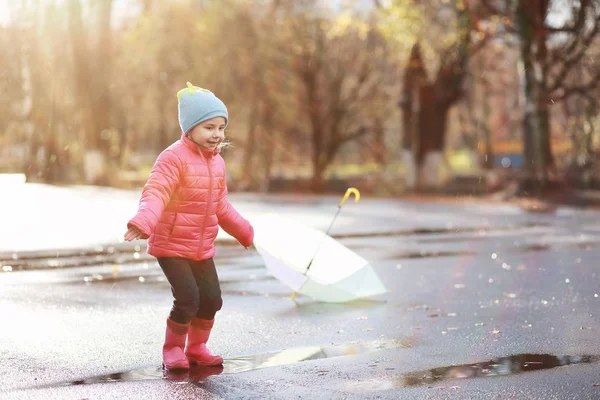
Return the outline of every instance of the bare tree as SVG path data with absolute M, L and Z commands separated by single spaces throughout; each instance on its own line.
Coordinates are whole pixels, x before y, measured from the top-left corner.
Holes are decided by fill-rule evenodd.
M 365 135 L 375 128 L 374 121 L 366 112 L 369 103 L 377 103 L 382 95 L 380 83 L 381 75 L 374 67 L 377 63 L 375 59 L 383 54 L 377 47 L 376 33 L 372 26 L 362 40 L 359 31 L 350 29 L 335 36 L 328 35 L 328 28 L 332 22 L 318 17 L 305 14 L 294 19 L 293 28 L 298 38 L 297 49 L 293 70 L 301 86 L 301 91 L 298 98 L 306 119 L 310 139 L 312 174 L 311 187 L 313 191 L 323 191 L 325 172 L 345 143 L 351 142 Z
M 600 26 L 600 4 L 595 0 L 582 0 L 573 3 L 570 10 L 562 8 L 563 12 L 571 12 L 569 17 L 562 26 L 553 26 L 548 17 L 550 12 L 564 6 L 557 0 L 516 0 L 503 7 L 492 0 L 482 0 L 481 4 L 493 15 L 501 15 L 513 22 L 510 26 L 519 39 L 524 82 L 525 112 L 523 123 L 526 166 L 526 187 L 543 188 L 548 184 L 551 178 L 549 172 L 555 165 L 550 144 L 550 110 L 553 105 L 575 95 L 583 95 L 598 85 L 600 78 L 600 69 L 595 63 L 584 63 L 591 45 L 598 37 Z M 575 85 L 568 78 L 580 64 L 585 64 L 587 81 Z

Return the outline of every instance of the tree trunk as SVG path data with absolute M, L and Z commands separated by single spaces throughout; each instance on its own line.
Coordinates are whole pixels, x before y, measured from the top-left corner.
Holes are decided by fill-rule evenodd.
M 485 157 L 484 162 L 484 169 L 489 171 L 493 169 L 494 165 L 494 155 L 492 147 L 492 128 L 493 126 L 491 122 L 491 106 L 490 108 L 491 96 L 490 86 L 489 82 L 485 82 L 483 85 L 484 90 L 483 95 L 483 106 L 483 115 L 482 120 L 485 125 L 483 128 L 484 134 Z
M 548 185 L 549 180 L 548 171 L 553 165 L 553 158 L 550 145 L 549 112 L 546 93 L 547 81 L 547 48 L 546 44 L 547 38 L 545 23 L 546 11 L 543 4 L 533 7 L 532 3 L 521 0 L 518 5 L 517 12 L 519 27 L 521 54 L 524 70 L 524 81 L 525 115 L 523 120 L 526 175 L 526 186 L 532 185 L 535 189 L 541 189 Z
M 324 177 L 326 168 L 323 164 L 313 159 L 313 168 L 310 186 L 310 190 L 314 193 L 322 193 L 325 188 L 325 179 Z
M 447 122 L 450 106 L 443 103 L 440 104 L 434 96 L 433 88 L 427 85 L 422 88 L 421 95 L 421 101 L 419 115 L 419 140 L 420 142 L 416 160 L 418 167 L 420 184 L 416 187 L 423 189 L 432 189 L 440 186 L 440 175 L 443 159 L 443 152 L 445 145 L 445 137 L 447 126 Z
M 412 48 L 405 74 L 402 97 L 399 104 L 402 110 L 403 134 L 402 138 L 403 160 L 405 171 L 405 185 L 410 191 L 418 187 L 419 163 L 416 156 L 419 151 L 419 145 L 420 139 L 419 134 L 421 99 L 421 86 L 427 84 L 427 77 L 423 61 L 420 50 L 420 46 L 418 42 Z

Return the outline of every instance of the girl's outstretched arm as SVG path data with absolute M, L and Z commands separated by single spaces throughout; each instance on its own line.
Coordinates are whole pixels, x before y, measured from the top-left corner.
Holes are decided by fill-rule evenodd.
M 154 229 L 164 209 L 168 203 L 179 182 L 181 162 L 176 154 L 168 148 L 159 155 L 153 167 L 148 180 L 143 189 L 137 214 L 128 222 L 128 228 L 134 227 L 149 237 Z
M 253 243 L 254 237 L 254 230 L 250 223 L 239 214 L 227 199 L 228 190 L 226 180 L 218 201 L 217 216 L 220 226 L 229 234 L 238 240 L 243 246 L 247 248 Z

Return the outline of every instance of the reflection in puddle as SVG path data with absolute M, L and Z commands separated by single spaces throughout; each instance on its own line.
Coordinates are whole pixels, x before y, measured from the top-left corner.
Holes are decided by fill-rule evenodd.
M 293 364 L 305 361 L 320 359 L 355 355 L 369 353 L 388 349 L 407 348 L 412 346 L 412 340 L 380 340 L 375 342 L 346 344 L 323 347 L 319 346 L 291 349 L 281 351 L 250 356 L 245 356 L 224 360 L 223 366 L 209 367 L 192 366 L 189 371 L 165 371 L 161 368 L 148 368 L 109 374 L 59 384 L 44 386 L 50 387 L 133 381 L 166 379 L 174 381 L 196 383 L 202 381 L 212 375 L 239 373 L 270 367 Z
M 235 358 L 224 362 L 224 373 L 234 373 L 245 372 L 257 369 L 291 364 L 311 360 L 348 356 L 369 353 L 387 349 L 406 348 L 412 347 L 412 340 L 384 340 L 372 342 L 338 345 L 323 347 L 318 346 L 284 350 L 285 351 L 270 353 L 260 355 Z
M 514 375 L 526 372 L 548 369 L 575 364 L 594 363 L 600 361 L 600 356 L 580 356 L 536 354 L 522 354 L 495 359 L 490 361 L 471 364 L 449 366 L 414 372 L 401 376 L 396 379 L 369 381 L 352 384 L 355 389 L 374 391 L 431 384 L 441 381 L 449 380 L 501 376 Z
M 167 379 L 174 381 L 201 381 L 213 375 L 220 375 L 223 371 L 223 366 L 193 366 L 188 370 L 164 371 L 162 367 L 141 369 L 131 371 L 115 373 L 73 381 L 60 386 L 92 384 L 114 382 L 123 382 L 147 380 Z
M 596 356 L 571 356 L 567 355 L 559 356 L 543 354 L 519 354 L 521 355 L 508 356 L 485 362 L 436 368 L 429 370 L 410 373 L 402 378 L 402 386 L 411 386 L 423 384 L 427 384 L 442 380 L 514 375 L 520 373 L 553 368 L 572 364 L 591 363 L 599 361 L 600 357 Z

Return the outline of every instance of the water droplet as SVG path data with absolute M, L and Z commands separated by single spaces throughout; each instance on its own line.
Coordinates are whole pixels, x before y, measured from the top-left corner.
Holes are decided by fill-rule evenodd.
M 548 304 L 548 301 L 544 300 L 541 300 L 541 304 L 546 305 Z
M 496 258 L 497 260 L 498 256 L 496 253 L 492 253 L 491 258 L 495 260 Z
M 566 278 L 565 281 L 565 283 L 570 283 L 570 279 L 568 278 Z
M 3 272 L 12 272 L 13 269 L 12 266 L 8 265 L 6 265 L 2 267 Z
M 144 283 L 145 282 L 145 278 L 142 276 L 141 276 L 138 278 L 140 282 Z
M 466 287 L 466 285 L 464 284 L 455 284 L 454 287 L 456 289 L 462 289 Z
M 402 266 L 401 264 L 397 264 L 396 267 L 397 270 L 399 270 L 403 267 Z
M 140 247 L 139 245 L 136 245 L 134 248 L 135 251 L 138 252 L 139 252 L 141 248 Z
M 508 292 L 507 297 L 512 298 L 516 298 L 517 296 L 517 294 L 515 293 L 509 293 Z
M 503 263 L 502 266 L 503 269 L 507 270 L 511 270 L 512 268 L 511 266 L 506 263 Z
M 136 251 L 133 255 L 134 259 L 138 259 L 140 258 L 140 254 L 137 252 Z
M 488 281 L 489 283 L 493 283 L 494 282 L 493 278 L 489 278 Z

